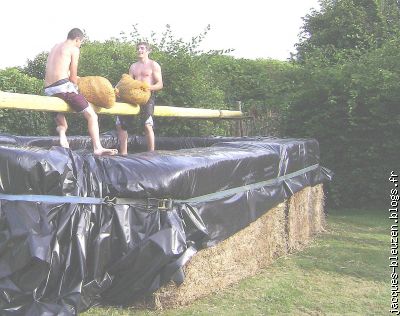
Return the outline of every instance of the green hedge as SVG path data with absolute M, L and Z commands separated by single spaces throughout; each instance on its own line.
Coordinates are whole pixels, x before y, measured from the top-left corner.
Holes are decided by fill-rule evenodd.
M 48 135 L 54 132 L 55 125 L 53 121 L 51 113 L 29 111 L 17 110 L 0 109 L 0 121 L 1 119 L 0 130 L 1 133 L 8 133 L 18 135 Z M 14 68 L 9 68 L 4 70 L 0 70 L 0 90 L 3 91 L 20 93 L 41 95 L 43 90 L 43 80 L 31 77 L 24 73 L 20 69 Z

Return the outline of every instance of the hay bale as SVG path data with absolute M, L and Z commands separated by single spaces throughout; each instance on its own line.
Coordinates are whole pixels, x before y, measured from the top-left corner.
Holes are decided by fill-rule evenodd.
M 151 295 L 134 303 L 137 308 L 151 308 L 155 309 L 172 308 L 189 304 L 197 299 L 218 291 L 247 277 L 254 275 L 279 257 L 287 254 L 291 251 L 301 249 L 311 240 L 311 236 L 318 232 L 323 231 L 325 222 L 322 184 L 312 187 L 308 187 L 295 194 L 288 200 L 276 206 L 244 229 L 213 247 L 201 250 L 190 260 L 184 268 L 185 278 L 184 283 L 178 286 L 172 282 L 161 288 Z
M 309 241 L 311 233 L 310 232 L 310 214 L 309 210 L 310 202 L 310 188 L 306 187 L 289 198 L 288 203 L 288 228 L 287 226 L 288 234 L 288 245 L 290 251 L 302 249 Z
M 326 220 L 324 210 L 324 198 L 323 185 L 319 184 L 311 188 L 311 195 L 312 201 L 311 199 L 310 211 L 312 212 L 311 219 L 312 217 L 311 225 L 311 229 L 314 234 L 320 233 L 325 231 L 326 224 Z
M 111 108 L 115 105 L 116 97 L 114 89 L 108 79 L 100 76 L 88 76 L 79 78 L 78 83 L 79 92 L 87 99 L 87 101 L 98 107 Z
M 306 187 L 292 196 L 290 198 L 288 202 L 288 246 L 290 251 L 299 250 L 303 249 L 310 242 L 311 238 L 315 233 L 323 230 L 324 221 L 323 204 L 323 198 L 322 183 L 314 189 L 311 187 Z
M 211 294 L 256 273 L 262 268 L 271 263 L 274 259 L 287 253 L 287 248 L 285 228 L 285 203 L 281 203 L 244 229 L 213 247 L 201 250 L 194 256 L 184 268 L 185 282 L 178 287 L 172 282 L 155 292 L 147 301 L 147 307 L 160 309 L 174 307 L 188 304 L 201 297 Z
M 145 82 L 139 81 L 134 79 L 127 74 L 123 74 L 122 77 L 115 87 L 116 94 L 121 100 L 128 103 L 135 104 L 143 105 L 147 103 L 151 95 L 151 91 L 149 89 L 149 85 Z

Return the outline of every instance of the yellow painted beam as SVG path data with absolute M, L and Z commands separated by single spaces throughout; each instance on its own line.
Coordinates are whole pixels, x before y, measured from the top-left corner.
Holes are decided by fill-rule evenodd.
M 67 103 L 59 98 L 53 97 L 35 95 L 4 92 L 0 92 L 0 108 L 38 111 L 61 112 L 69 112 L 74 113 Z M 134 115 L 138 114 L 140 110 L 138 105 L 132 105 L 125 103 L 116 103 L 113 108 L 109 109 L 97 107 L 93 107 L 97 113 L 114 115 L 115 114 L 121 114 Z
M 156 106 L 154 112 L 154 116 L 173 117 L 199 118 L 220 118 L 220 111 L 211 109 L 191 108 L 176 107 L 168 106 Z
M 236 110 L 237 111 L 229 110 L 219 110 L 220 112 L 220 118 L 240 118 L 244 117 L 244 115 L 242 111 Z
M 66 102 L 56 97 L 51 97 L 27 94 L 23 94 L 6 92 L 0 92 L 0 109 L 12 109 L 57 112 L 74 112 L 68 105 Z M 188 108 L 168 106 L 155 106 L 154 116 L 171 117 L 200 118 L 238 118 L 243 117 L 242 111 L 221 110 L 194 108 Z M 109 109 L 97 107 L 93 107 L 98 114 L 117 115 L 137 115 L 140 111 L 140 107 L 137 105 L 133 105 L 126 103 L 116 102 L 114 106 Z

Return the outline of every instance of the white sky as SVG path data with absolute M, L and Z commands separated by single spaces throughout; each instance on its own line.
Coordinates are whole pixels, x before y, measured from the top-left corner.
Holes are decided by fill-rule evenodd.
M 319 9 L 318 0 L 206 0 L 199 1 L 181 0 L 151 0 L 147 1 L 121 0 L 96 1 L 72 0 L 51 1 L 47 0 L 5 0 L 0 3 L 0 69 L 12 66 L 25 66 L 27 59 L 32 59 L 42 51 L 48 51 L 55 43 L 65 40 L 68 31 L 74 27 L 84 29 L 91 40 L 104 40 L 114 37 L 118 37 L 121 31 L 130 32 L 137 22 L 140 35 L 149 37 L 152 30 L 161 36 L 166 24 L 170 24 L 174 36 L 189 41 L 191 37 L 200 34 L 209 23 L 211 28 L 200 49 L 204 50 L 213 49 L 234 49 L 233 56 L 253 59 L 258 58 L 268 58 L 284 60 L 290 57 L 290 52 L 295 52 L 294 45 L 298 40 L 298 35 L 303 24 L 302 17 L 311 12 L 312 8 Z

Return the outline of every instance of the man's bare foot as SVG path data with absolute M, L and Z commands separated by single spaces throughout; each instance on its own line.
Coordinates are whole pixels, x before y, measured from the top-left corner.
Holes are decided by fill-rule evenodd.
M 58 132 L 60 140 L 60 145 L 65 148 L 69 148 L 69 145 L 66 134 L 66 128 L 63 126 L 57 126 L 56 131 Z
M 61 136 L 63 135 L 60 135 L 60 145 L 65 148 L 69 148 L 69 144 L 66 136 L 65 135 Z
M 102 148 L 94 150 L 94 154 L 98 156 L 113 155 L 111 156 L 116 155 L 118 154 L 118 150 L 116 149 L 109 149 L 105 148 Z

